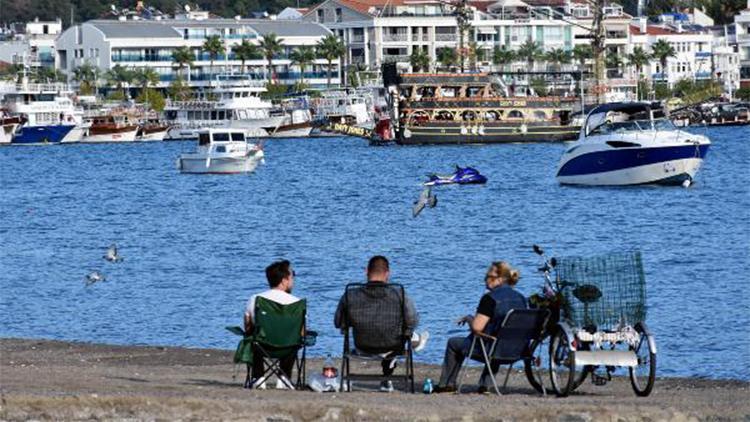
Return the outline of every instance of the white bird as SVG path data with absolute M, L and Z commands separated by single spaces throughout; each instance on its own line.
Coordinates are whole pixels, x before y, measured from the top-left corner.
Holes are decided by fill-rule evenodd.
M 422 191 L 417 201 L 414 202 L 413 211 L 413 217 L 417 217 L 422 210 L 427 206 L 431 208 L 435 207 L 437 203 L 437 197 L 431 191 L 431 186 L 426 186 Z
M 87 287 L 95 283 L 102 281 L 106 281 L 106 277 L 101 273 L 98 271 L 92 271 L 92 272 L 86 275 L 85 279 L 86 285 Z
M 102 257 L 106 260 L 110 262 L 120 262 L 124 260 L 125 259 L 118 255 L 118 252 L 117 245 L 113 243 L 108 247 L 106 254 Z

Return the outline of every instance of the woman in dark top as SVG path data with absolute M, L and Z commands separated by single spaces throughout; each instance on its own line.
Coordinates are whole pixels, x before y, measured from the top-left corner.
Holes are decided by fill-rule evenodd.
M 489 291 L 482 296 L 474 316 L 468 315 L 456 321 L 460 325 L 468 323 L 472 333 L 466 337 L 454 337 L 449 339 L 447 345 L 439 383 L 435 390 L 437 392 L 451 392 L 456 390 L 456 379 L 462 363 L 469 351 L 474 333 L 492 333 L 499 327 L 508 311 L 512 309 L 527 309 L 527 302 L 525 297 L 514 289 L 520 277 L 519 272 L 511 267 L 507 262 L 492 262 L 486 274 L 484 282 Z M 480 391 L 485 391 L 492 383 L 491 378 L 497 370 L 494 366 L 492 375 L 485 369 L 480 379 Z

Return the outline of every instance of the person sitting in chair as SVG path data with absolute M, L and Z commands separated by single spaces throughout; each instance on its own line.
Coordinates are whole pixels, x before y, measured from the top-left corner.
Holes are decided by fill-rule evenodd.
M 288 305 L 299 301 L 300 299 L 291 294 L 294 285 L 295 273 L 288 260 L 283 260 L 272 263 L 265 269 L 267 279 L 270 289 L 261 293 L 252 295 L 249 299 L 246 306 L 244 314 L 244 327 L 245 333 L 252 333 L 254 329 L 254 315 L 256 298 L 261 297 L 283 305 Z M 259 379 L 264 375 L 264 363 L 261 353 L 253 353 L 252 379 L 251 384 L 254 388 L 265 388 L 264 380 Z M 287 358 L 281 359 L 280 366 L 287 378 L 291 379 L 291 375 L 295 360 L 295 355 L 292 355 Z M 284 385 L 281 383 L 277 383 L 277 386 Z
M 344 329 L 347 323 L 356 329 L 358 325 L 367 327 L 368 332 L 377 334 L 379 338 L 375 339 L 376 343 L 384 345 L 394 345 L 403 344 L 400 331 L 378 327 L 378 322 L 384 320 L 383 308 L 375 306 L 384 294 L 398 303 L 401 299 L 400 290 L 390 286 L 384 290 L 381 285 L 389 283 L 390 275 L 389 262 L 385 256 L 375 256 L 370 259 L 366 270 L 367 282 L 365 288 L 352 291 L 349 295 L 345 293 L 340 300 L 335 314 L 334 323 L 336 328 Z M 419 334 L 414 332 L 419 320 L 413 301 L 404 292 L 404 317 L 407 336 L 411 336 L 413 351 L 420 351 L 424 346 L 429 336 L 427 332 Z M 390 377 L 393 373 L 396 366 L 395 357 L 399 351 L 378 347 L 365 347 L 355 341 L 356 352 L 363 355 L 379 355 L 382 359 L 382 372 L 385 377 Z M 358 321 L 344 321 L 346 311 L 345 307 L 358 310 Z M 393 391 L 393 385 L 391 379 L 381 382 L 381 391 L 389 392 Z M 372 309 L 372 311 L 363 314 L 362 310 Z M 376 288 L 366 288 L 372 285 Z M 389 311 L 396 308 L 389 308 Z
M 434 392 L 455 392 L 458 373 L 462 363 L 469 351 L 474 333 L 494 333 L 502 323 L 507 313 L 512 309 L 527 309 L 527 303 L 526 298 L 514 289 L 520 276 L 518 271 L 514 269 L 506 262 L 492 262 L 487 272 L 484 281 L 489 292 L 483 295 L 477 308 L 475 316 L 468 315 L 461 318 L 456 322 L 460 325 L 469 324 L 472 333 L 466 337 L 452 337 L 447 342 L 440 380 Z M 492 375 L 485 369 L 481 375 L 479 391 L 483 393 L 487 391 L 492 382 L 491 377 L 498 371 L 498 365 L 492 364 Z

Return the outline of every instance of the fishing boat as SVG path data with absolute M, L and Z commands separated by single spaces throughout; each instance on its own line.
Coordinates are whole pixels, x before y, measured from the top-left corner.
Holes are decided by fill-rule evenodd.
M 135 141 L 139 128 L 139 124 L 138 120 L 134 115 L 122 110 L 113 110 L 103 114 L 96 116 L 90 118 L 91 125 L 86 136 L 84 137 L 83 142 L 93 143 L 106 142 L 130 142 Z
M 242 130 L 227 128 L 210 128 L 198 132 L 198 147 L 195 152 L 183 154 L 178 158 L 177 167 L 182 173 L 205 174 L 223 174 L 244 173 L 253 172 L 264 156 L 262 146 L 247 142 L 246 135 Z
M 72 92 L 68 86 L 60 83 L 42 84 L 24 82 L 16 86 L 15 92 L 5 93 L 5 106 L 11 116 L 17 117 L 24 121 L 23 125 L 18 126 L 11 140 L 11 144 L 58 144 L 64 142 L 75 142 L 80 141 L 86 128 L 82 120 L 83 111 L 76 107 L 71 98 Z
M 141 123 L 136 135 L 136 140 L 141 141 L 163 141 L 170 127 L 166 124 L 157 119 L 147 119 Z
M 4 110 L 0 110 L 0 145 L 10 145 L 13 137 L 18 127 L 23 124 L 23 120 L 17 116 L 11 116 L 7 114 Z
M 532 142 L 542 142 L 574 140 L 580 128 L 573 125 L 570 116 L 581 100 L 572 95 L 560 96 L 537 96 L 530 92 L 515 92 L 521 90 L 509 89 L 501 78 L 484 73 L 458 74 L 400 74 L 397 88 L 397 97 L 391 102 L 397 105 L 395 112 L 396 132 L 396 142 L 400 144 L 442 144 Z
M 707 137 L 680 130 L 668 119 L 660 105 L 656 103 L 607 103 L 593 108 L 587 115 L 577 141 L 568 145 L 560 161 L 557 172 L 557 180 L 562 184 L 597 185 L 623 185 L 660 184 L 689 186 L 693 181 L 710 146 L 710 141 Z

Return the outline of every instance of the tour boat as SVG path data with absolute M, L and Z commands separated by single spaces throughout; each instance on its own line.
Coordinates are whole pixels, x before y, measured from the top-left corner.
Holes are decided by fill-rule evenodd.
M 560 161 L 557 172 L 557 179 L 561 184 L 604 185 L 672 184 L 687 186 L 691 184 L 709 148 L 710 140 L 706 137 L 681 130 L 675 127 L 657 103 L 607 103 L 593 108 L 588 114 L 577 141 L 568 145 Z
M 170 128 L 168 125 L 158 121 L 159 120 L 147 120 L 141 124 L 137 133 L 136 139 L 140 141 L 159 141 L 164 140 L 165 136 Z
M 7 115 L 5 111 L 0 110 L 0 145 L 10 145 L 13 137 L 17 129 L 24 122 L 21 118 L 17 116 L 11 116 Z
M 183 173 L 208 174 L 221 174 L 246 173 L 254 171 L 258 164 L 264 157 L 262 146 L 247 142 L 246 133 L 240 129 L 222 128 L 210 128 L 198 132 L 198 147 L 195 152 L 182 154 L 177 161 L 177 167 Z
M 11 140 L 11 144 L 55 144 L 63 142 L 75 142 L 80 141 L 86 128 L 82 121 L 82 110 L 74 106 L 71 96 L 72 92 L 68 86 L 60 83 L 42 84 L 29 83 L 25 81 L 16 87 L 16 91 L 5 94 L 5 106 L 11 115 L 21 118 L 25 122 L 17 128 Z
M 95 143 L 102 142 L 130 142 L 135 141 L 139 126 L 138 120 L 132 115 L 126 112 L 112 111 L 111 112 L 91 118 L 91 126 L 83 140 L 85 142 Z

